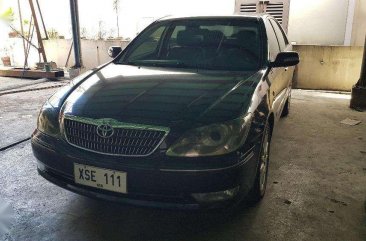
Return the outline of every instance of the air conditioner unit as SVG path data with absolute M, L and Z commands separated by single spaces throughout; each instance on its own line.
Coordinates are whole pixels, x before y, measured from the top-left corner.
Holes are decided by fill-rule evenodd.
M 291 0 L 236 0 L 235 7 L 235 14 L 262 13 L 266 13 L 272 15 L 282 26 L 287 33 L 288 26 L 290 1 Z

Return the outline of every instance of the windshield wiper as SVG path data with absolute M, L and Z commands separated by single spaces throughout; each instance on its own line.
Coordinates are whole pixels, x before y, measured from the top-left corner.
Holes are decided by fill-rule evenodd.
M 138 66 L 145 66 L 164 67 L 169 67 L 188 68 L 195 68 L 195 66 L 191 66 L 184 63 L 180 61 L 174 60 L 138 60 L 134 61 L 129 61 L 121 64 L 124 64 Z
M 138 66 L 140 65 L 135 62 L 123 62 L 119 64 L 124 64 L 136 66 Z

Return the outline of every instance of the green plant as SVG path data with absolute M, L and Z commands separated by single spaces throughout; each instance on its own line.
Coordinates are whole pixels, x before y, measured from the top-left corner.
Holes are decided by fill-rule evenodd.
M 14 12 L 12 8 L 9 8 L 2 13 L 0 13 L 0 19 L 9 23 L 13 22 L 14 20 Z
M 59 37 L 59 33 L 55 30 L 57 29 L 52 28 L 48 30 L 47 33 L 49 38 L 52 39 L 58 39 Z

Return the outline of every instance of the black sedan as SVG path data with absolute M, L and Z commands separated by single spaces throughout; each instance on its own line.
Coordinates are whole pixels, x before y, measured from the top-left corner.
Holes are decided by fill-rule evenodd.
M 283 30 L 274 18 L 264 15 L 253 16 L 185 17 L 160 19 L 149 26 L 134 39 L 123 52 L 120 47 L 111 47 L 109 52 L 113 60 L 74 79 L 71 83 L 52 96 L 44 105 L 39 115 L 38 126 L 32 137 L 32 149 L 38 161 L 37 165 L 39 174 L 56 185 L 87 196 L 146 206 L 173 208 L 209 208 L 236 204 L 245 199 L 256 203 L 265 193 L 267 180 L 271 137 L 277 120 L 289 113 L 292 79 L 294 67 L 299 61 L 299 55 L 294 52 Z

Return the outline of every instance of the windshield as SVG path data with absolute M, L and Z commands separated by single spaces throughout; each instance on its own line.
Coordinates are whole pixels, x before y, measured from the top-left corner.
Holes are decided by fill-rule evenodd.
M 236 71 L 242 71 L 255 70 L 259 68 L 261 63 L 261 40 L 259 24 L 256 19 L 246 19 L 190 19 L 161 22 L 150 27 L 145 31 L 130 45 L 125 53 L 116 63 L 143 66 L 152 66 L 201 69 Z

